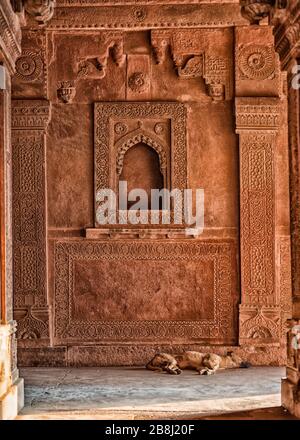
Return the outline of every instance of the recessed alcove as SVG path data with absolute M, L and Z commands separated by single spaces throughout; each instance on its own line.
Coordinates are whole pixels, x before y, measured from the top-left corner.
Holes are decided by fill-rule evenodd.
M 152 148 L 144 143 L 140 142 L 129 149 L 124 156 L 122 172 L 120 174 L 119 181 L 126 181 L 128 193 L 135 189 L 143 189 L 148 194 L 148 209 L 151 209 L 151 189 L 164 189 L 164 179 L 160 167 L 160 160 L 156 151 Z M 135 201 L 127 201 L 127 210 L 136 203 Z

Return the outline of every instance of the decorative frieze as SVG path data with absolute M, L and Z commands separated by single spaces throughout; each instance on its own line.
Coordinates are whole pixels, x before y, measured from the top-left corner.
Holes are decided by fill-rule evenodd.
M 44 100 L 14 100 L 12 108 L 12 128 L 16 130 L 44 130 L 47 126 L 50 116 L 50 110 L 49 103 Z
M 48 22 L 47 27 L 51 29 L 94 29 L 109 28 L 122 29 L 126 28 L 133 29 L 169 28 L 184 27 L 192 28 L 195 27 L 222 27 L 246 24 L 248 22 L 240 15 L 240 4 L 231 2 L 211 2 L 199 3 L 175 0 L 176 7 L 170 7 L 170 5 L 162 2 L 148 1 L 141 3 L 137 1 L 123 3 L 105 2 L 98 4 L 95 2 L 80 2 L 57 4 L 52 19 Z M 101 6 L 95 9 L 94 5 Z M 116 6 L 118 9 L 118 14 L 116 14 Z

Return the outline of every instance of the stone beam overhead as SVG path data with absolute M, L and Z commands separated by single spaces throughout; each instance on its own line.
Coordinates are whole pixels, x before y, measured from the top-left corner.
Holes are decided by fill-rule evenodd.
M 12 7 L 8 1 L 1 1 L 0 6 L 0 61 L 5 61 L 10 71 L 13 72 L 16 59 L 18 58 L 21 52 L 21 31 L 20 24 L 18 18 L 14 13 Z
M 54 14 L 51 20 L 46 25 L 47 29 L 103 29 L 107 28 L 120 29 L 141 29 L 185 27 L 183 28 L 202 27 L 218 27 L 246 25 L 247 21 L 241 15 L 239 2 L 235 0 L 231 1 L 195 1 L 176 0 L 168 2 L 162 2 L 161 0 L 129 1 L 119 2 L 107 1 L 88 1 L 77 0 L 73 1 L 58 1 L 54 10 Z M 38 26 L 32 21 L 29 26 Z

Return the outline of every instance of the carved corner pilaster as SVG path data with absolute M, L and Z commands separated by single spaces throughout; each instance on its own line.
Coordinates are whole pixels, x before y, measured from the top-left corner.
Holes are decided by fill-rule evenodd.
M 18 322 L 17 338 L 28 339 L 37 339 L 48 337 L 49 333 L 48 326 L 48 315 L 46 261 L 46 208 L 45 145 L 45 133 L 50 117 L 50 107 L 47 100 L 15 100 L 12 104 L 12 155 L 14 172 L 13 177 L 13 270 L 14 292 L 14 312 Z
M 279 287 L 276 282 L 275 247 L 275 190 L 274 159 L 277 133 L 281 120 L 281 101 L 276 98 L 236 98 L 236 126 L 240 144 L 240 224 L 241 268 L 242 294 L 240 310 L 240 344 L 261 345 L 279 343 L 281 338 L 281 317 L 278 291 Z

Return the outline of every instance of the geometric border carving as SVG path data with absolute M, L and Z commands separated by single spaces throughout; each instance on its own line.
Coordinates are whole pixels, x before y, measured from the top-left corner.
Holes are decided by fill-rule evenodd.
M 96 201 L 96 194 L 99 189 L 111 188 L 112 182 L 116 181 L 117 168 L 119 164 L 117 164 L 114 151 L 115 147 L 114 143 L 115 131 L 116 127 L 125 127 L 124 122 L 130 120 L 141 123 L 151 120 L 155 122 L 158 120 L 164 121 L 169 120 L 171 129 L 169 162 L 170 166 L 170 178 L 171 188 L 185 189 L 187 185 L 187 157 L 186 134 L 186 108 L 184 104 L 171 102 L 125 102 L 115 102 L 111 103 L 95 103 L 95 143 L 94 147 L 95 175 L 95 211 L 96 213 L 99 202 Z M 160 140 L 156 141 L 156 137 L 151 134 L 151 144 L 155 145 L 157 144 L 161 154 L 164 153 Z M 141 128 L 131 135 L 142 135 L 147 139 L 147 133 Z M 161 165 L 166 169 L 166 160 L 162 159 Z
M 54 344 L 83 342 L 96 343 L 107 341 L 124 342 L 129 340 L 133 342 L 150 341 L 183 341 L 184 343 L 210 341 L 210 343 L 231 344 L 236 342 L 236 325 L 238 296 L 235 278 L 236 269 L 235 264 L 236 247 L 233 241 L 211 242 L 187 241 L 173 242 L 101 241 L 60 241 L 55 243 L 55 283 L 54 306 Z M 212 261 L 214 266 L 214 316 L 212 320 L 186 321 L 79 321 L 72 318 L 72 306 L 74 267 L 76 261 L 99 261 L 105 260 L 132 261 L 140 260 L 195 261 Z
M 15 315 L 19 317 L 20 331 L 17 336 L 31 337 L 48 337 L 48 323 L 42 321 L 48 321 L 47 308 L 46 243 L 46 205 L 45 182 L 45 146 L 44 131 L 49 120 L 49 103 L 44 100 L 15 100 L 12 107 L 12 129 L 13 190 L 13 263 L 14 305 Z M 40 320 L 39 316 L 43 316 L 44 320 Z

